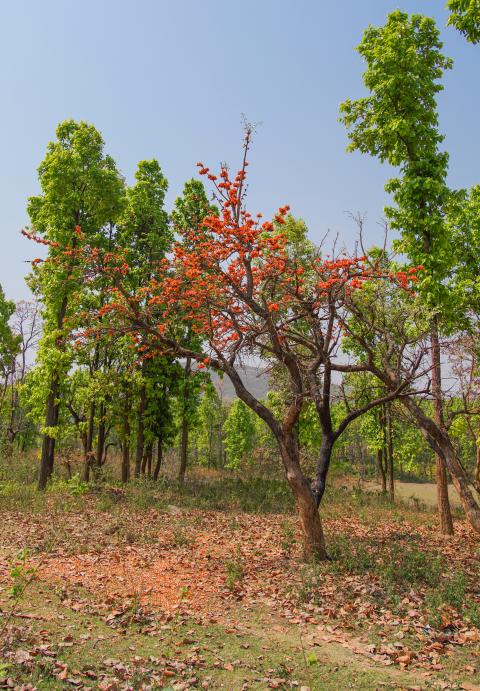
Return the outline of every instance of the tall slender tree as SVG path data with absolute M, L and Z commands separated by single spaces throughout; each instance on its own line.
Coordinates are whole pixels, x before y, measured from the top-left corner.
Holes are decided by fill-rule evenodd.
M 132 270 L 129 276 L 129 281 L 135 284 L 131 288 L 137 288 L 150 280 L 154 267 L 165 255 L 171 245 L 172 234 L 167 213 L 164 208 L 165 195 L 168 187 L 168 183 L 157 160 L 139 161 L 135 177 L 135 184 L 126 190 L 126 204 L 123 216 L 120 220 L 117 244 L 124 247 L 127 251 Z M 147 406 L 147 378 L 153 370 L 144 362 L 141 366 L 141 379 L 136 420 L 135 478 L 140 476 L 145 451 L 145 417 Z
M 413 263 L 425 267 L 419 287 L 426 307 L 432 314 L 430 329 L 432 372 L 432 394 L 437 426 L 444 428 L 441 364 L 440 331 L 450 315 L 450 304 L 446 280 L 452 268 L 453 253 L 444 213 L 451 194 L 446 183 L 448 155 L 439 148 L 444 138 L 439 132 L 436 96 L 443 88 L 439 82 L 443 72 L 451 67 L 452 61 L 443 55 L 439 32 L 433 20 L 420 15 L 408 15 L 398 10 L 389 15 L 383 27 L 368 27 L 357 50 L 367 63 L 363 81 L 370 95 L 355 101 L 347 100 L 341 106 L 342 119 L 349 131 L 350 151 L 359 150 L 399 168 L 401 175 L 388 181 L 385 189 L 393 195 L 394 205 L 387 207 L 386 212 L 393 228 L 401 232 L 399 247 Z M 453 525 L 449 504 L 446 468 L 443 459 L 436 454 L 438 511 L 442 534 L 453 534 Z

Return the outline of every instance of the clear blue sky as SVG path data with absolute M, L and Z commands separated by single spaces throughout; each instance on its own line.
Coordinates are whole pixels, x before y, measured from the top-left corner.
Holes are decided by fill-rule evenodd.
M 452 29 L 445 29 L 446 14 L 443 0 L 408 1 L 372 0 L 244 0 L 236 3 L 217 0 L 21 0 L 0 3 L 1 106 L 0 111 L 0 225 L 2 244 L 0 281 L 9 296 L 18 299 L 29 296 L 23 279 L 29 265 L 22 262 L 37 255 L 37 249 L 19 235 L 19 229 L 26 223 L 25 200 L 38 191 L 36 169 L 59 121 L 70 117 L 94 123 L 104 135 L 107 151 L 113 155 L 127 179 L 131 180 L 138 159 L 157 157 L 170 182 L 169 203 L 180 191 L 184 181 L 193 175 L 198 159 L 213 167 L 224 159 L 235 165 L 240 153 L 241 135 L 240 113 L 245 112 L 250 120 L 261 122 L 250 159 L 250 210 L 268 213 L 284 202 L 307 221 L 313 239 L 320 239 L 329 228 L 350 243 L 356 231 L 345 212 L 367 212 L 369 242 L 380 236 L 378 224 L 386 198 L 382 187 L 390 171 L 365 156 L 345 154 L 346 135 L 338 119 L 338 105 L 344 98 L 362 96 L 362 62 L 354 50 L 367 24 L 381 24 L 388 12 L 396 8 L 434 16 L 441 27 L 446 53 L 455 59 L 455 69 L 447 75 L 440 101 L 441 125 L 450 155 L 450 181 L 453 186 L 467 186 L 480 181 L 480 138 L 478 134 L 480 47 L 471 47 Z

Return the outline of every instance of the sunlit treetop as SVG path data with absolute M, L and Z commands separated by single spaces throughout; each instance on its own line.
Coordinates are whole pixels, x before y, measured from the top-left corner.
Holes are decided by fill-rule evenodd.
M 466 37 L 468 41 L 475 44 L 480 42 L 480 4 L 479 0 L 449 0 L 447 7 L 451 13 L 448 19 L 448 24 L 455 27 L 459 31 Z

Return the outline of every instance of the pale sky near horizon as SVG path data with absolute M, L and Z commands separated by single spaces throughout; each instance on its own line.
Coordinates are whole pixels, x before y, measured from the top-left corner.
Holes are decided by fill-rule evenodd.
M 362 62 L 355 49 L 367 24 L 381 24 L 394 8 L 434 16 L 441 29 L 445 53 L 455 59 L 454 69 L 444 78 L 445 90 L 439 97 L 440 125 L 446 137 L 444 145 L 450 154 L 450 184 L 458 188 L 480 182 L 480 139 L 478 133 L 480 46 L 470 46 L 455 30 L 445 27 L 447 15 L 443 0 L 339 0 L 335 3 L 318 0 L 245 0 L 241 3 L 227 3 L 217 0 L 85 0 L 75 3 L 64 0 L 0 0 L 1 107 L 0 112 L 0 228 L 2 243 L 0 282 L 9 298 L 24 299 L 30 295 L 23 279 L 29 266 L 25 261 L 38 255 L 37 248 L 18 233 L 28 221 L 25 210 L 27 197 L 38 192 L 36 171 L 58 122 L 70 117 L 90 121 L 103 133 L 107 152 L 114 157 L 127 180 L 131 182 L 137 160 L 157 157 L 170 183 L 168 204 L 181 192 L 184 181 L 196 174 L 195 163 L 200 159 L 213 168 L 226 159 L 234 168 L 241 153 L 241 112 L 252 121 L 260 121 L 250 160 L 250 211 L 268 213 L 287 202 L 295 215 L 305 218 L 313 240 L 319 241 L 329 229 L 351 245 L 357 232 L 347 212 L 367 214 L 367 241 L 379 241 L 382 232 L 378 224 L 387 198 L 382 188 L 390 173 L 386 167 L 365 156 L 347 154 L 345 129 L 338 121 L 338 105 L 343 99 L 362 96 Z

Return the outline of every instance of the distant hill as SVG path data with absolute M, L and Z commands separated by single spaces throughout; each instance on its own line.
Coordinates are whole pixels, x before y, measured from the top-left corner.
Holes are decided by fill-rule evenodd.
M 259 400 L 264 399 L 270 388 L 270 374 L 266 369 L 252 366 L 244 366 L 239 372 L 243 382 L 248 390 Z M 210 371 L 210 374 L 212 382 L 221 398 L 226 402 L 231 401 L 237 398 L 233 385 L 226 374 L 222 378 L 215 372 Z M 332 400 L 338 400 L 342 397 L 340 387 L 334 383 L 332 385 Z
M 267 371 L 259 367 L 245 366 L 239 372 L 240 376 L 246 387 L 258 400 L 264 399 L 269 389 L 269 375 Z M 221 398 L 225 401 L 231 401 L 237 397 L 233 386 L 230 380 L 226 375 L 222 378 L 215 372 L 211 372 L 211 380 Z

